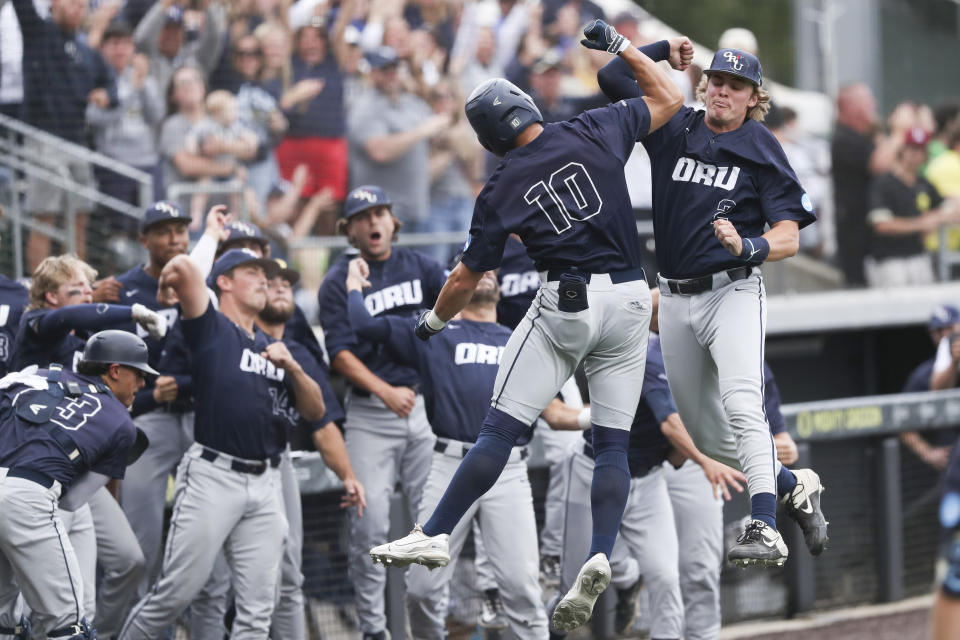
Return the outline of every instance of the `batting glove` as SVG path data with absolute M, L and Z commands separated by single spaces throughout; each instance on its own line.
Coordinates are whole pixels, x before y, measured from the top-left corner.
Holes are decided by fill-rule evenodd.
M 607 51 L 616 55 L 622 52 L 632 43 L 618 33 L 614 27 L 605 23 L 604 21 L 597 19 L 592 22 L 584 28 L 585 39 L 581 40 L 581 43 L 584 47 L 596 50 Z
M 442 331 L 446 323 L 439 319 L 432 310 L 425 310 L 420 314 L 414 331 L 416 336 L 421 340 L 426 341 L 431 337 Z
M 137 303 L 131 306 L 131 315 L 133 320 L 147 331 L 151 337 L 157 340 L 161 339 L 165 336 L 167 329 L 167 322 L 165 317 L 151 310 L 140 303 Z

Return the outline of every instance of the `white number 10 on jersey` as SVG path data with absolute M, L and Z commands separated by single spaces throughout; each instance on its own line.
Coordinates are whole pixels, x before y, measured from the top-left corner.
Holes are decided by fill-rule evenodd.
M 584 221 L 598 214 L 602 207 L 602 199 L 592 179 L 584 166 L 577 162 L 570 162 L 560 169 L 552 173 L 548 181 L 539 181 L 525 193 L 524 198 L 528 204 L 536 204 L 549 220 L 556 232 L 560 234 L 571 228 L 573 221 Z M 549 201 L 542 196 L 549 196 Z

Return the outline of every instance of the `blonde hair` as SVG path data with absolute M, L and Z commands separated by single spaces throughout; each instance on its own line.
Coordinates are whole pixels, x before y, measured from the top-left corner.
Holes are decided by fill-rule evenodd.
M 770 94 L 764 89 L 753 84 L 753 94 L 758 96 L 757 104 L 752 107 L 748 107 L 746 114 L 746 118 L 750 118 L 759 122 L 763 122 L 770 108 Z M 704 73 L 701 78 L 695 92 L 695 96 L 698 101 L 705 104 L 705 98 L 709 74 Z
M 224 109 L 228 107 L 236 105 L 236 97 L 228 91 L 224 90 L 215 90 L 208 95 L 205 101 L 205 108 L 211 115 L 216 116 L 222 115 Z
M 96 279 L 97 271 L 74 254 L 65 254 L 60 256 L 52 256 L 45 258 L 33 272 L 31 286 L 29 292 L 29 310 L 48 307 L 48 303 L 44 295 L 49 292 L 55 292 L 58 288 L 78 275 L 85 275 L 91 283 Z
M 271 69 L 271 71 L 278 71 L 283 92 L 289 89 L 292 83 L 292 69 L 290 60 L 291 48 L 290 43 L 292 34 L 287 28 L 277 23 L 268 21 L 260 24 L 251 34 L 260 41 L 262 56 L 262 63 L 259 75 L 261 80 L 266 80 L 268 71 L 266 54 L 264 50 L 264 40 L 271 35 L 277 35 L 283 41 L 286 51 L 282 65 L 279 69 Z

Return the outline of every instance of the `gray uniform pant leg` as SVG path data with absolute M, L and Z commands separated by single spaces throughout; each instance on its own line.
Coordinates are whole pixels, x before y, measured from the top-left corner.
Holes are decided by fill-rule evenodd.
M 56 629 L 78 623 L 85 616 L 82 578 L 74 550 L 60 517 L 57 503 L 61 491 L 57 482 L 52 489 L 46 489 L 31 481 L 18 478 L 8 478 L 0 477 L 0 588 L 0 625 L 13 626 L 19 622 L 18 596 L 21 592 L 24 600 L 31 610 L 33 624 L 42 631 Z
M 128 618 L 120 635 L 123 640 L 154 640 L 179 615 L 201 590 L 211 574 L 218 551 L 223 548 L 234 582 L 237 612 L 232 635 L 233 640 L 265 639 L 268 635 L 283 544 L 287 528 L 280 495 L 278 471 L 271 469 L 260 475 L 235 472 L 199 458 L 201 447 L 195 444 L 186 454 L 178 469 L 174 510 L 160 578 L 147 595 L 137 605 Z
M 494 486 L 469 508 L 450 535 L 451 565 L 432 572 L 420 565 L 412 565 L 406 574 L 407 606 L 412 636 L 418 640 L 445 639 L 444 621 L 447 611 L 449 588 L 456 562 L 475 517 L 480 521 L 480 532 L 494 578 L 500 589 L 505 612 L 511 629 L 518 638 L 543 640 L 548 637 L 546 616 L 541 603 L 536 528 L 531 490 L 525 461 L 517 460 L 508 463 Z M 462 459 L 439 453 L 434 453 L 420 511 L 421 519 L 429 516 L 442 496 Z
M 227 630 L 224 625 L 224 619 L 229 605 L 232 592 L 232 583 L 230 569 L 222 549 L 218 553 L 209 577 L 201 590 L 190 604 L 189 611 L 189 630 L 191 640 L 204 640 L 208 638 L 213 638 L 218 640 L 223 637 Z
M 350 510 L 347 517 L 350 539 L 349 543 L 348 574 L 354 587 L 360 632 L 375 633 L 386 629 L 384 593 L 387 569 L 373 563 L 369 555 L 369 548 L 386 542 L 390 525 L 390 505 L 396 483 L 400 482 L 407 499 L 411 520 L 415 520 L 430 463 L 435 438 L 426 419 L 422 396 L 418 396 L 413 411 L 404 419 L 391 412 L 377 397 L 363 398 L 349 393 L 346 400 L 345 444 L 357 478 L 365 486 L 367 506 L 361 519 L 355 510 Z
M 763 359 L 767 309 L 764 290 L 759 271 L 744 280 L 729 282 L 710 291 L 695 295 L 673 295 L 665 285 L 661 286 L 660 313 L 661 344 L 668 380 L 681 417 L 698 447 L 707 455 L 742 470 L 746 474 L 749 494 L 776 493 L 777 464 L 774 445 L 764 413 L 763 398 Z
M 476 577 L 476 588 L 481 592 L 486 590 L 499 588 L 485 547 L 483 541 L 478 520 L 475 518 L 471 520 L 474 544 L 475 557 L 474 562 Z M 423 508 L 423 502 L 421 502 L 421 517 L 429 518 L 432 512 L 424 513 Z
M 169 476 L 178 463 L 193 440 L 193 412 L 182 414 L 157 410 L 135 418 L 135 423 L 149 438 L 150 444 L 141 457 L 127 469 L 120 491 L 122 508 L 138 541 L 145 560 L 145 574 L 137 587 L 136 596 L 141 599 L 151 584 L 155 583 L 162 561 L 164 513 Z
M 89 502 L 73 512 L 59 511 L 63 526 L 74 550 L 74 554 L 80 571 L 80 576 L 83 586 L 83 601 L 85 613 L 88 622 L 94 623 L 97 613 L 96 604 L 97 600 L 96 579 L 97 557 L 97 544 L 95 527 Z M 34 628 L 34 637 L 41 638 L 45 637 L 41 629 Z
M 120 506 L 104 486 L 92 496 L 89 503 L 96 533 L 97 561 L 102 570 L 102 577 L 96 598 L 96 629 L 107 639 L 117 634 L 132 603 L 131 597 L 144 574 L 144 557 L 133 531 Z
M 723 498 L 714 498 L 712 487 L 699 466 L 688 460 L 677 470 L 665 463 L 665 476 L 673 508 L 680 547 L 683 551 L 680 555 L 680 585 L 684 600 L 685 614 L 685 638 L 689 640 L 716 640 L 721 627 L 720 580 L 723 557 Z
M 279 588 L 279 600 L 273 615 L 271 625 L 271 637 L 280 640 L 306 640 L 306 623 L 304 605 L 302 562 L 303 530 L 303 521 L 300 491 L 289 449 L 283 453 L 280 469 L 282 493 L 285 512 L 289 528 L 281 564 L 281 574 Z

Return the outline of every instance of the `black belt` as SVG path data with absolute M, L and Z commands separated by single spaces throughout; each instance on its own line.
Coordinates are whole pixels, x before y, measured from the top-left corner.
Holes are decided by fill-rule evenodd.
M 350 390 L 353 395 L 362 398 L 370 398 L 371 394 L 368 390 L 355 386 L 351 386 Z
M 608 274 L 613 285 L 638 280 L 645 280 L 645 275 L 642 268 L 635 268 L 621 271 L 615 271 Z M 567 269 L 551 269 L 547 271 L 547 281 L 559 281 L 562 274 L 567 273 L 574 273 L 583 276 L 588 284 L 591 280 L 591 273 L 577 270 Z
M 445 453 L 451 443 L 437 440 L 434 446 L 434 451 L 440 453 Z M 521 449 L 520 455 L 521 461 L 527 458 L 529 454 L 527 446 Z M 465 457 L 469 451 L 471 447 L 466 445 L 462 445 L 461 457 Z
M 642 478 L 648 475 L 648 474 L 660 465 L 657 465 L 642 467 L 630 465 L 630 475 L 634 478 Z M 595 459 L 594 452 L 590 443 L 584 442 L 583 454 L 591 459 Z
M 687 279 L 672 279 L 664 278 L 670 292 L 674 294 L 689 295 L 693 295 L 712 290 L 713 286 L 713 274 Z M 725 271 L 731 281 L 736 281 L 745 279 L 751 275 L 752 271 L 752 266 L 742 266 L 733 268 Z
M 44 488 L 51 489 L 55 481 L 52 477 L 40 472 L 25 468 L 15 468 L 8 469 L 7 477 L 26 479 L 40 485 Z
M 263 474 L 267 468 L 276 468 L 280 465 L 281 456 L 278 454 L 266 459 L 253 462 L 246 462 L 236 459 L 231 459 L 230 469 L 237 472 L 258 475 Z M 212 462 L 222 455 L 219 452 L 204 446 L 201 453 L 200 457 L 205 460 Z

